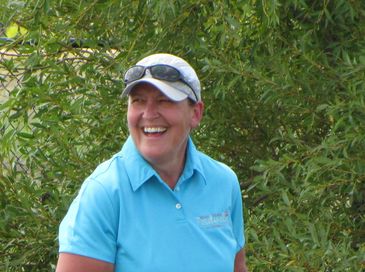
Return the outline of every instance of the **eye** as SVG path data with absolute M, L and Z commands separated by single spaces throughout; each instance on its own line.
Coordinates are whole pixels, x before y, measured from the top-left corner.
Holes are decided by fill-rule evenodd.
M 170 104 L 175 102 L 170 99 L 166 97 L 159 98 L 159 103 L 163 103 Z
M 136 96 L 132 97 L 130 97 L 130 101 L 132 104 L 139 103 L 143 103 L 144 99 L 143 101 L 143 98 Z

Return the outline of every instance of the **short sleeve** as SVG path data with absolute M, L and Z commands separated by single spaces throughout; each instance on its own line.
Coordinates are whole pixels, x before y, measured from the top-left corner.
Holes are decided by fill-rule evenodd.
M 234 184 L 233 190 L 232 203 L 232 218 L 233 230 L 237 243 L 237 252 L 244 247 L 245 243 L 244 230 L 243 209 L 242 199 L 242 195 L 240 187 L 238 181 Z
M 103 185 L 97 181 L 92 179 L 87 179 L 82 186 L 78 195 L 72 203 L 66 215 L 60 224 L 59 233 L 59 252 L 65 252 L 84 256 L 112 263 L 115 262 L 117 238 L 117 218 L 118 214 L 109 195 Z

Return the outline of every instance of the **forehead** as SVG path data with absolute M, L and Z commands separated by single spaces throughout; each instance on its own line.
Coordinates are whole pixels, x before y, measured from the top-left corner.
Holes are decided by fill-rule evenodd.
M 131 90 L 131 91 L 129 95 L 131 96 L 142 95 L 148 95 L 161 96 L 165 96 L 159 89 L 152 85 L 147 83 L 141 83 L 137 85 Z
M 129 94 L 129 96 L 133 97 L 134 96 L 141 96 L 160 97 L 165 97 L 168 99 L 170 98 L 167 96 L 157 88 L 154 86 L 148 83 L 140 83 L 133 88 Z

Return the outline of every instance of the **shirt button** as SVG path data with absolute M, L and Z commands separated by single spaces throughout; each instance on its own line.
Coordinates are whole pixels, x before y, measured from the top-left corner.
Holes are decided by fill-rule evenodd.
M 181 209 L 182 207 L 183 206 L 179 203 L 178 203 L 175 205 L 176 209 Z
M 179 192 L 180 191 L 180 187 L 176 187 L 175 190 L 177 192 Z

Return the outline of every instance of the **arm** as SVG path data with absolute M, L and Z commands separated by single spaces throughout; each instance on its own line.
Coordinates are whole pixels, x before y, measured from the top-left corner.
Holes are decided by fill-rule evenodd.
M 106 262 L 91 258 L 85 257 L 80 255 L 65 253 L 60 253 L 57 265 L 56 272 L 80 272 L 84 271 L 93 272 L 101 272 L 99 271 L 108 272 L 114 272 L 114 264 Z
M 235 259 L 234 268 L 234 272 L 248 272 L 248 270 L 246 264 L 245 257 L 245 253 L 244 249 L 241 249 L 236 255 Z

